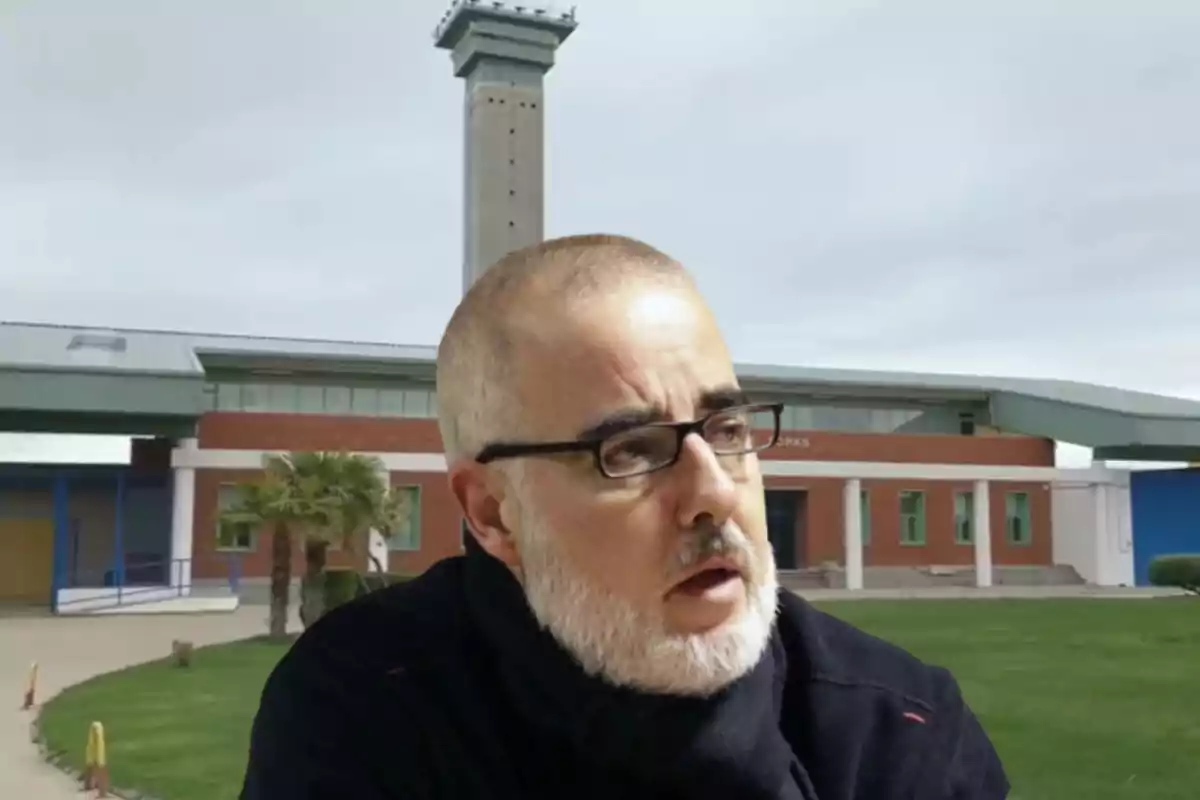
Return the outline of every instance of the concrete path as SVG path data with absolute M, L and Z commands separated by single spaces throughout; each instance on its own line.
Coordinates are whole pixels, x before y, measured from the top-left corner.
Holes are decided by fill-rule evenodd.
M 42 761 L 29 736 L 35 713 L 20 710 L 30 662 L 39 662 L 38 705 L 63 689 L 95 675 L 170 655 L 172 639 L 185 639 L 201 645 L 265 634 L 267 607 L 255 605 L 224 614 L 151 616 L 61 617 L 28 614 L 0 617 L 0 798 L 7 800 L 65 800 L 90 796 L 64 774 Z M 87 730 L 79 731 L 81 741 L 86 738 Z

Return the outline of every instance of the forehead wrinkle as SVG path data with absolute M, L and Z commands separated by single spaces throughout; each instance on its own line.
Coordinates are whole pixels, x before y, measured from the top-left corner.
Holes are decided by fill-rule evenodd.
M 551 298 L 535 290 L 520 308 L 511 309 L 508 321 L 513 343 L 511 371 L 529 438 L 540 440 L 572 439 L 616 413 L 651 412 L 661 421 L 690 418 L 699 413 L 705 391 L 731 383 L 728 355 L 715 322 L 702 300 L 686 287 L 654 287 L 644 293 L 638 286 L 627 291 L 608 291 L 585 300 L 578 297 Z M 657 305 L 677 312 L 672 320 L 646 314 Z

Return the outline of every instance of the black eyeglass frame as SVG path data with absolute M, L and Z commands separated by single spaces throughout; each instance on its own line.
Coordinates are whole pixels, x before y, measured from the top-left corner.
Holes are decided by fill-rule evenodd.
M 606 478 L 615 479 L 631 478 L 669 468 L 678 462 L 686 437 L 692 434 L 702 434 L 706 424 L 715 417 L 733 412 L 743 412 L 750 416 L 768 412 L 772 414 L 774 427 L 770 441 L 764 446 L 731 452 L 718 452 L 717 455 L 744 455 L 769 449 L 777 444 L 780 436 L 783 403 L 756 403 L 737 405 L 716 409 L 694 420 L 679 422 L 649 422 L 597 438 L 542 443 L 498 442 L 485 445 L 476 456 L 475 461 L 480 464 L 486 464 L 499 460 L 535 456 L 544 456 L 577 453 L 591 453 L 598 472 Z M 667 462 L 641 472 L 611 476 L 604 468 L 602 457 L 603 445 L 612 438 L 642 428 L 662 428 L 674 430 L 676 437 L 674 456 Z

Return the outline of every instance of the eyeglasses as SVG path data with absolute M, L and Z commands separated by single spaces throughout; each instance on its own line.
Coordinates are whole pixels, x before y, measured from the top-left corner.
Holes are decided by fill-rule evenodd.
M 539 443 L 495 443 L 485 446 L 476 457 L 477 463 L 484 464 L 503 459 L 589 452 L 593 454 L 597 470 L 607 478 L 628 478 L 668 468 L 678 461 L 686 436 L 698 433 L 717 456 L 734 456 L 758 452 L 774 446 L 779 438 L 782 403 L 735 406 L 714 411 L 697 420 L 672 423 L 646 423 L 597 439 Z

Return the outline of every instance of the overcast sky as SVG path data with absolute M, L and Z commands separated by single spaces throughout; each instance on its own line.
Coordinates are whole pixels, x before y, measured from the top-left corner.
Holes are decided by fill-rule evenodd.
M 698 0 L 582 0 L 579 29 L 563 48 L 547 83 L 547 235 L 606 230 L 643 237 L 688 263 L 712 298 L 739 361 L 1065 377 L 1200 397 L 1200 7 L 1188 0 L 933 1 L 761 0 L 742 6 Z M 434 343 L 460 291 L 462 87 L 430 33 L 448 3 L 440 0 L 10 0 L 0 8 L 0 319 Z

